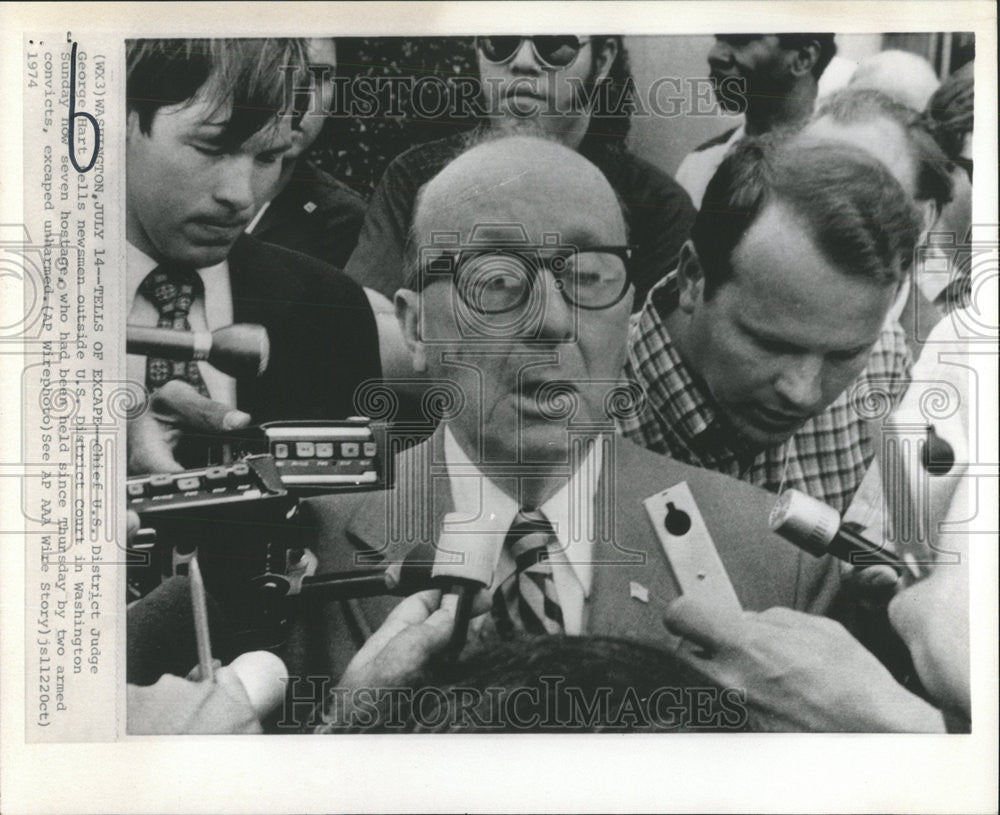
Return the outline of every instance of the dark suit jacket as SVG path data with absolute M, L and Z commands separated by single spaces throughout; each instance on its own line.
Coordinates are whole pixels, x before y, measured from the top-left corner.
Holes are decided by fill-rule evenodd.
M 355 247 L 366 210 L 365 200 L 353 190 L 309 161 L 299 161 L 286 187 L 274 198 L 253 230 L 252 235 L 260 240 L 309 255 L 339 268 L 343 268 Z
M 587 622 L 587 633 L 634 639 L 668 647 L 672 643 L 661 622 L 665 606 L 680 593 L 661 545 L 652 528 L 642 500 L 682 481 L 687 481 L 739 599 L 746 610 L 760 610 L 779 605 L 815 613 L 825 613 L 840 586 L 840 570 L 833 558 L 815 559 L 770 532 L 767 521 L 775 496 L 757 487 L 644 450 L 619 436 L 608 441 L 596 504 L 598 537 L 593 548 L 594 567 Z M 439 429 L 429 440 L 399 455 L 395 488 L 384 492 L 323 497 L 302 502 L 303 519 L 322 572 L 371 567 L 371 559 L 400 560 L 415 544 L 436 542 L 444 515 L 452 509 Z M 357 647 L 399 600 L 389 597 L 307 608 L 287 654 L 293 676 L 298 671 L 339 678 Z M 631 580 L 649 589 L 650 601 L 646 603 L 630 598 Z
M 381 375 L 377 327 L 364 289 L 337 270 L 313 258 L 256 240 L 246 234 L 239 238 L 228 256 L 235 322 L 262 323 L 270 338 L 270 365 L 261 378 L 238 382 L 237 406 L 250 413 L 255 422 L 282 419 L 339 419 L 356 413 L 353 406 L 354 389 L 362 382 Z

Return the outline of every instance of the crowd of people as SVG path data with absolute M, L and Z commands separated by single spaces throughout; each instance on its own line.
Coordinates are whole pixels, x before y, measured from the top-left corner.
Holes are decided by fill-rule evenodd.
M 129 43 L 127 71 L 128 323 L 207 332 L 238 322 L 264 325 L 271 353 L 263 375 L 240 381 L 207 364 L 129 355 L 128 377 L 148 387 L 151 408 L 129 421 L 129 472 L 180 472 L 176 451 L 184 436 L 226 431 L 269 420 L 339 419 L 357 413 L 359 388 L 378 381 L 408 400 L 427 382 L 448 382 L 461 397 L 422 438 L 400 450 L 388 490 L 310 498 L 299 506 L 302 546 L 315 553 L 320 571 L 350 571 L 363 553 L 391 568 L 456 524 L 489 568 L 461 654 L 451 652 L 456 596 L 438 590 L 305 607 L 285 649 L 289 698 L 309 713 L 268 719 L 253 707 L 230 665 L 210 684 L 168 675 L 128 688 L 129 732 L 556 730 L 773 730 L 943 732 L 969 725 L 967 563 L 935 566 L 919 580 L 809 555 L 773 535 L 767 522 L 776 494 L 793 487 L 845 514 L 878 457 L 881 430 L 859 406 L 877 392 L 895 405 L 905 398 L 928 333 L 948 314 L 969 307 L 969 268 L 944 281 L 921 277 L 920 250 L 934 231 L 949 230 L 964 240 L 971 221 L 972 64 L 939 82 L 932 68 L 915 55 L 886 51 L 860 64 L 849 84 L 819 99 L 819 83 L 838 48 L 833 34 L 718 35 L 707 62 L 725 108 L 736 80 L 743 123 L 692 151 L 673 178 L 628 149 L 628 108 L 602 111 L 595 88 L 628 86 L 628 54 L 622 36 L 478 37 L 475 44 L 487 115 L 452 137 L 412 147 L 393 160 L 367 203 L 309 157 L 327 117 L 337 54 L 333 39 L 139 40 Z M 645 516 L 642 500 L 682 481 L 689 485 L 742 612 L 685 589 Z M 296 678 L 328 677 L 312 700 Z M 888 656 L 900 644 L 910 656 L 905 676 Z M 887 623 L 883 638 L 866 637 L 879 618 Z

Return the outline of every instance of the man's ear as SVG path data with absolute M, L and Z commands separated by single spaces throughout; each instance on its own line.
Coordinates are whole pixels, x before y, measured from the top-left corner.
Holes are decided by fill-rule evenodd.
M 139 116 L 138 112 L 133 110 L 127 113 L 126 130 L 127 141 L 135 138 L 141 133 L 140 129 Z
M 420 331 L 421 325 L 420 315 L 421 305 L 421 295 L 409 289 L 401 289 L 396 292 L 394 298 L 396 317 L 399 323 L 404 341 L 412 356 L 412 365 L 415 372 L 421 373 L 426 371 L 426 354 Z
M 692 241 L 688 240 L 683 246 L 679 255 L 678 272 L 679 306 L 686 314 L 692 314 L 704 298 L 704 290 L 705 286 L 704 271 L 696 250 Z
M 599 82 L 606 78 L 619 53 L 619 48 L 618 41 L 613 37 L 606 37 L 599 53 L 595 53 L 595 65 L 596 69 L 594 79 L 595 83 Z
M 795 76 L 800 76 L 811 74 L 820 57 L 820 48 L 818 43 L 814 41 L 810 42 L 793 50 L 790 65 L 791 73 Z
M 922 200 L 916 202 L 921 216 L 921 231 L 918 245 L 925 245 L 927 241 L 928 235 L 936 223 L 940 214 L 937 204 L 933 199 Z

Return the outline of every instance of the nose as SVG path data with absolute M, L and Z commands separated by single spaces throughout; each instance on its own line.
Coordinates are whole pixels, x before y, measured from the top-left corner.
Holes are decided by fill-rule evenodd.
M 215 187 L 214 196 L 217 202 L 236 212 L 240 212 L 254 206 L 254 168 L 252 158 L 241 156 L 230 162 L 223 162 L 219 168 L 219 172 Z
M 823 396 L 823 385 L 824 362 L 822 356 L 810 355 L 786 362 L 787 366 L 778 378 L 776 384 L 776 390 L 786 403 L 789 409 L 797 413 L 811 414 L 821 405 Z
M 549 270 L 542 271 L 536 284 L 542 288 L 541 293 L 543 297 L 542 303 L 544 308 L 539 333 L 539 337 L 559 342 L 564 342 L 570 339 L 573 335 L 575 307 L 564 298 L 561 291 L 561 285 Z
M 515 73 L 526 73 L 531 74 L 540 73 L 541 67 L 535 57 L 532 40 L 526 37 L 522 42 L 512 61 L 509 63 L 511 71 Z

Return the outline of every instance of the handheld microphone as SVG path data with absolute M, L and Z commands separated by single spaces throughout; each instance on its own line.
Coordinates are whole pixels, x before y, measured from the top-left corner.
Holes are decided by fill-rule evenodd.
M 488 587 L 492 580 L 495 556 L 480 545 L 481 539 L 477 535 L 459 532 L 455 527 L 460 516 L 448 514 L 444 519 L 431 576 L 431 583 L 442 590 L 442 602 L 445 595 L 452 594 L 457 596 L 457 604 L 454 627 L 445 652 L 452 659 L 458 658 L 465 644 L 475 598 L 480 591 Z
M 256 324 L 238 323 L 209 332 L 196 332 L 180 331 L 169 328 L 148 327 L 133 325 L 126 325 L 126 349 L 128 354 L 153 356 L 179 361 L 206 361 L 218 370 L 235 378 L 257 377 L 263 374 L 268 365 L 270 349 L 268 333 L 264 327 Z
M 820 501 L 797 490 L 790 489 L 783 492 L 772 509 L 769 521 L 772 530 L 805 551 L 817 557 L 829 554 L 855 566 L 884 565 L 891 567 L 898 574 L 903 574 L 905 567 L 904 561 L 893 553 L 868 540 L 847 525 L 841 523 L 841 516 L 837 511 Z

